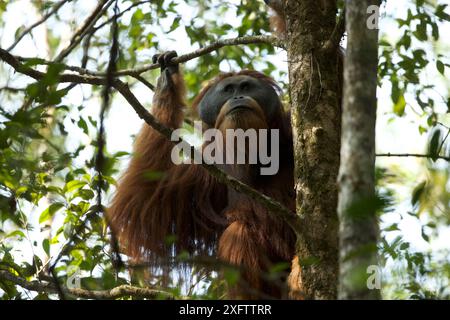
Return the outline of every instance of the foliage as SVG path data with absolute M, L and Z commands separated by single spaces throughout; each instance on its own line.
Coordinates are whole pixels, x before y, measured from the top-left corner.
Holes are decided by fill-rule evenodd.
M 448 156 L 450 152 L 448 143 L 450 102 L 446 89 L 448 82 L 446 81 L 450 60 L 445 54 L 448 50 L 448 42 L 442 41 L 441 26 L 450 20 L 448 5 L 434 1 L 412 0 L 404 13 L 393 16 L 392 26 L 399 29 L 397 38 L 385 32 L 380 41 L 380 53 L 379 76 L 381 87 L 390 86 L 391 90 L 392 109 L 391 122 L 399 118 L 413 119 L 410 125 L 416 127 L 421 135 L 428 135 L 428 145 L 423 152 L 431 157 L 421 160 L 421 165 L 416 171 L 421 178 L 396 166 L 385 168 L 389 174 L 383 179 L 379 179 L 379 187 L 383 190 L 389 189 L 401 209 L 395 210 L 400 219 L 393 223 L 386 223 L 380 248 L 388 270 L 387 274 L 385 296 L 392 298 L 449 298 L 448 279 L 449 256 L 447 250 L 433 249 L 441 233 L 448 232 L 450 195 L 448 187 L 448 163 L 442 160 L 438 160 L 439 156 Z M 418 226 L 423 243 L 421 251 L 416 244 L 405 240 L 399 225 L 407 221 Z M 409 186 L 409 204 L 407 192 L 397 191 L 404 182 Z
M 4 63 L 0 66 L 0 268 L 29 280 L 45 275 L 61 253 L 54 269 L 62 285 L 77 272 L 81 274 L 81 286 L 86 289 L 106 289 L 129 283 L 162 287 L 177 297 L 187 295 L 193 298 L 222 299 L 225 286 L 234 282 L 240 274 L 236 269 L 224 268 L 222 278 L 206 267 L 180 268 L 180 273 L 187 273 L 187 277 L 175 277 L 169 282 L 156 273 L 149 280 L 145 270 L 134 270 L 118 265 L 112 251 L 107 223 L 96 204 L 96 185 L 98 181 L 95 163 L 100 87 L 87 85 L 73 86 L 57 83 L 63 66 L 51 63 L 42 80 L 36 82 L 13 72 Z M 380 241 L 379 250 L 386 271 L 384 296 L 388 298 L 449 298 L 450 254 L 444 250 L 433 250 L 433 245 L 441 232 L 449 232 L 450 215 L 449 164 L 443 160 L 438 160 L 439 156 L 450 156 L 449 131 L 450 117 L 449 81 L 450 59 L 445 54 L 450 48 L 440 30 L 442 25 L 450 20 L 448 6 L 432 0 L 405 0 L 407 10 L 383 18 L 402 33 L 399 37 L 391 36 L 388 30 L 381 29 L 379 76 L 380 90 L 389 90 L 392 109 L 387 113 L 392 122 L 404 118 L 415 119 L 408 124 L 430 139 L 425 151 L 431 157 L 422 161 L 414 173 L 391 162 L 378 162 L 377 180 L 380 199 L 377 204 L 383 224 L 383 237 Z M 127 69 L 151 63 L 151 56 L 159 51 L 177 49 L 179 54 L 187 53 L 220 39 L 248 35 L 269 34 L 268 14 L 262 1 L 159 0 L 151 1 L 121 0 L 120 5 L 120 53 L 117 69 Z M 272 76 L 286 87 L 287 75 L 282 56 L 271 45 L 230 46 L 188 62 L 184 67 L 189 99 L 193 98 L 205 80 L 230 69 L 253 68 Z M 66 45 L 62 30 L 74 30 L 88 17 L 90 8 L 80 8 L 76 0 L 66 4 L 58 14 L 51 16 L 43 25 L 47 37 L 39 37 L 37 32 L 31 33 L 37 42 L 46 40 L 47 53 L 34 49 L 30 35 L 24 38 L 25 45 L 16 47 L 12 53 L 27 57 L 29 52 L 40 52 L 39 56 L 54 57 Z M 106 70 L 110 46 L 109 29 L 112 12 L 110 8 L 95 24 L 96 28 L 89 41 L 75 48 L 65 63 L 79 66 L 83 56 L 87 57 L 87 68 L 91 70 Z M 130 149 L 106 152 L 103 192 L 108 197 L 114 189 L 115 180 L 129 157 Z M 54 299 L 56 295 L 32 293 L 0 278 L 0 297 L 4 299 Z M 412 219 L 420 225 L 422 238 L 427 245 L 419 247 L 403 236 L 403 230 L 393 215 L 406 219 Z M 20 11 L 14 2 L 0 1 L 0 30 L 11 30 L 8 18 Z M 147 88 L 131 76 L 126 81 L 149 102 Z M 51 6 L 35 1 L 32 8 L 41 16 L 51 10 Z M 43 70 L 40 59 L 29 59 L 26 64 Z M 153 84 L 159 72 L 153 71 L 144 75 Z M 180 47 L 178 39 L 187 39 L 188 47 Z M 12 32 L 18 37 L 24 29 L 25 24 Z M 115 104 L 125 102 L 113 95 L 113 113 Z M 122 128 L 108 128 L 107 137 L 113 130 L 120 132 Z M 126 257 L 122 257 L 124 264 L 131 263 Z M 1 42 L 2 48 L 11 44 Z

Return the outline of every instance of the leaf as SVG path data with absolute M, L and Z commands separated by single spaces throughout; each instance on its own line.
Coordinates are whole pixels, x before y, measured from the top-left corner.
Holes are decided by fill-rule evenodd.
M 394 113 L 399 116 L 403 116 L 405 112 L 406 102 L 403 94 L 401 94 L 398 99 L 393 108 Z
M 400 246 L 399 249 L 402 250 L 407 250 L 410 246 L 411 245 L 407 242 L 403 242 Z
M 59 202 L 58 202 L 51 204 L 49 207 L 42 212 L 39 218 L 39 222 L 40 224 L 48 220 L 60 209 L 64 206 L 64 204 Z
M 394 104 L 397 103 L 398 100 L 401 94 L 401 90 L 400 90 L 398 81 L 394 79 L 392 80 L 391 97 L 391 98 Z
M 435 131 L 433 134 L 429 144 L 429 152 L 428 152 L 430 156 L 433 161 L 436 161 L 439 155 L 440 150 L 439 150 L 441 138 L 441 131 L 439 130 L 435 130 Z
M 445 66 L 443 62 L 439 60 L 437 60 L 436 65 L 437 70 L 443 75 L 444 75 L 445 70 Z
M 20 238 L 25 238 L 25 234 L 20 230 L 16 230 L 6 235 L 3 239 L 10 238 L 17 236 Z
M 386 232 L 391 231 L 399 231 L 400 229 L 399 230 L 398 225 L 397 223 L 393 223 L 393 224 L 383 230 L 384 231 Z
M 429 237 L 425 232 L 424 228 L 422 226 L 421 234 L 423 239 L 427 242 L 429 242 L 430 238 Z
M 435 14 L 439 19 L 447 21 L 450 21 L 450 15 L 448 14 L 444 11 L 448 5 L 449 4 L 441 4 L 436 7 L 436 11 Z
M 83 130 L 83 131 L 87 136 L 89 133 L 88 127 L 86 121 L 82 118 L 80 117 L 79 121 L 77 123 L 78 127 Z
M 432 28 L 432 35 L 435 41 L 438 41 L 439 39 L 440 34 L 439 32 L 439 28 L 437 24 L 438 23 L 433 23 L 431 24 Z
M 287 271 L 290 268 L 291 264 L 286 262 L 279 262 L 281 263 L 277 263 L 270 268 L 269 272 L 270 274 L 274 274 Z
M 133 14 L 131 20 L 131 21 L 133 24 L 138 23 L 144 18 L 144 15 L 141 9 L 137 9 Z
M 28 190 L 28 187 L 26 186 L 22 186 L 20 187 L 16 190 L 15 191 L 16 197 L 18 197 L 24 193 Z
M 414 207 L 418 202 L 425 189 L 426 183 L 426 181 L 423 181 L 417 185 L 414 189 L 412 193 L 411 203 Z
M 115 153 L 114 152 L 113 157 L 116 158 L 125 156 L 129 156 L 131 154 L 128 152 L 124 151 L 120 151 Z
M 79 190 L 74 196 L 74 199 L 77 195 L 78 196 L 85 200 L 89 200 L 93 198 L 94 198 L 95 195 L 93 191 L 89 189 L 81 189 L 83 190 Z
M 427 33 L 427 25 L 425 21 L 421 21 L 416 27 L 416 31 L 413 32 L 417 39 L 421 41 L 427 41 L 428 38 Z
M 238 270 L 232 269 L 226 269 L 224 272 L 224 277 L 228 285 L 232 286 L 232 285 L 236 284 L 240 277 L 240 274 Z
M 81 188 L 87 184 L 87 182 L 83 181 L 75 180 L 71 180 L 73 181 L 69 181 L 65 186 L 65 188 L 64 188 L 66 193 L 72 192 Z
M 42 243 L 42 246 L 45 252 L 49 257 L 50 255 L 50 244 L 49 239 L 44 239 Z
M 172 32 L 173 31 L 179 27 L 181 18 L 180 16 L 179 16 L 174 19 L 172 24 L 168 33 Z

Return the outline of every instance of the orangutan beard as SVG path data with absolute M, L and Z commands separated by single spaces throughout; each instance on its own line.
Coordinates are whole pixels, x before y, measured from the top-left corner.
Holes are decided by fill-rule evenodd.
M 260 175 L 260 168 L 261 166 L 259 154 L 261 148 L 265 149 L 266 155 L 270 147 L 270 131 L 268 125 L 262 112 L 256 112 L 251 109 L 242 109 L 228 114 L 222 119 L 218 127 L 223 137 L 221 142 L 224 153 L 224 161 L 223 170 L 232 176 L 244 182 L 251 184 L 254 177 Z

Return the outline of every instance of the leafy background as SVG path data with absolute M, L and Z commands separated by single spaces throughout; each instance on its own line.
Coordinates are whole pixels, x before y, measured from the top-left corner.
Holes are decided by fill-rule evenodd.
M 66 91 L 67 85 L 58 84 L 59 66 L 51 65 L 45 78 L 38 82 L 14 72 L 6 64 L 0 64 L 0 270 L 7 270 L 29 280 L 35 279 L 46 272 L 56 257 L 61 256 L 55 270 L 62 283 L 81 270 L 81 287 L 88 289 L 106 289 L 129 283 L 144 285 L 142 277 L 126 268 L 117 269 L 113 264 L 109 234 L 105 219 L 96 212 L 96 188 L 95 155 L 97 144 L 98 116 L 101 103 L 101 87 L 80 84 Z M 382 258 L 383 298 L 450 298 L 450 197 L 449 162 L 438 157 L 450 157 L 448 138 L 450 123 L 449 41 L 450 21 L 449 9 L 445 1 L 402 0 L 383 3 L 380 25 L 379 99 L 377 133 L 377 153 L 426 153 L 430 158 L 407 157 L 403 158 L 379 157 L 377 161 L 377 187 L 386 204 L 380 212 L 382 232 L 378 250 Z M 120 40 L 119 69 L 132 68 L 150 63 L 153 53 L 176 49 L 179 54 L 187 53 L 219 39 L 248 35 L 269 34 L 268 14 L 263 1 L 221 1 L 199 0 L 139 1 L 121 0 L 118 8 L 125 13 L 119 18 Z M 189 100 L 193 98 L 205 81 L 224 71 L 246 68 L 257 69 L 275 78 L 287 92 L 287 60 L 285 52 L 266 45 L 229 46 L 185 63 L 184 68 Z M 46 22 L 24 38 L 11 52 L 20 56 L 52 59 L 64 48 L 73 32 L 92 11 L 94 3 L 86 0 L 70 1 Z M 142 123 L 127 103 L 119 96 L 113 94 L 113 102 L 106 121 L 107 144 L 104 191 L 107 205 L 120 172 L 129 160 L 133 138 Z M 177 271 L 169 282 L 156 274 L 151 280 L 153 286 L 163 287 L 174 295 L 213 299 L 222 297 L 224 282 L 236 282 L 237 272 L 226 269 L 223 278 L 200 267 Z M 0 45 L 6 49 L 23 30 L 51 10 L 55 1 L 0 0 Z M 87 69 L 105 71 L 109 58 L 111 9 L 95 24 L 97 29 L 89 41 Z M 20 288 L 8 281 L 0 280 L 0 296 L 4 299 L 54 299 L 56 294 L 37 294 Z M 125 78 L 142 104 L 150 108 L 152 91 L 133 78 Z M 70 65 L 81 65 L 85 48 L 83 42 L 63 61 Z M 146 80 L 155 84 L 158 71 L 144 73 Z M 28 65 L 37 66 L 40 61 L 30 60 Z M 189 273 L 188 277 L 179 276 L 182 272 Z

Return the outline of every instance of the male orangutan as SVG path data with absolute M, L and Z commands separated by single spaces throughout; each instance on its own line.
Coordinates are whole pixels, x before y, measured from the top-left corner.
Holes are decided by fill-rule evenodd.
M 230 298 L 278 298 L 287 297 L 287 288 L 279 283 L 285 283 L 286 277 L 268 280 L 268 272 L 276 263 L 290 263 L 295 254 L 295 235 L 286 223 L 270 214 L 266 208 L 257 201 L 219 182 L 200 165 L 196 164 L 175 165 L 171 159 L 171 151 L 175 144 L 145 124 L 135 141 L 134 155 L 125 173 L 119 182 L 117 190 L 108 212 L 114 230 L 128 255 L 157 267 L 167 259 L 185 251 L 197 256 L 217 256 L 226 263 L 238 266 L 241 273 L 240 282 L 229 291 Z M 289 113 L 285 112 L 279 97 L 280 89 L 272 78 L 255 71 L 244 70 L 239 72 L 222 74 L 210 81 L 194 100 L 193 107 L 203 121 L 203 129 L 215 128 L 225 133 L 225 129 L 279 129 L 279 171 L 274 175 L 260 175 L 259 165 L 227 164 L 219 166 L 224 171 L 283 204 L 295 212 L 295 196 L 293 182 L 293 162 L 292 139 Z M 182 126 L 185 90 L 183 78 L 178 66 L 170 61 L 177 54 L 172 51 L 154 57 L 154 61 L 161 65 L 161 73 L 153 99 L 152 114 L 163 124 L 174 129 Z M 274 6 L 278 1 L 266 1 L 279 14 L 271 23 L 281 37 L 284 30 L 280 6 Z M 298 262 L 294 260 L 294 272 L 291 276 L 291 295 L 298 298 Z M 161 173 L 160 178 L 156 180 L 154 172 Z M 175 238 L 174 242 L 167 243 L 168 237 Z
M 201 165 L 191 164 L 174 165 L 171 159 L 171 151 L 175 144 L 145 124 L 135 142 L 134 156 L 120 181 L 114 198 L 108 212 L 114 230 L 125 247 L 126 253 L 135 258 L 145 260 L 154 265 L 185 250 L 195 255 L 207 255 L 216 254 L 223 261 L 241 267 L 241 282 L 230 293 L 233 298 L 258 298 L 257 291 L 264 297 L 280 298 L 286 293 L 267 279 L 267 272 L 274 264 L 291 261 L 294 255 L 295 236 L 289 226 L 280 219 L 274 218 L 263 205 L 244 194 L 216 181 Z M 215 128 L 222 131 L 229 129 L 279 129 L 279 171 L 274 175 L 261 175 L 259 170 L 254 169 L 260 165 L 226 164 L 221 167 L 227 173 L 282 203 L 294 212 L 295 208 L 293 181 L 293 164 L 292 141 L 289 116 L 283 109 L 278 93 L 280 89 L 272 79 L 256 71 L 243 70 L 239 72 L 223 74 L 212 80 L 196 97 L 193 106 L 198 112 L 205 128 Z M 184 83 L 178 65 L 172 64 L 171 59 L 177 54 L 173 51 L 154 57 L 162 69 L 153 100 L 152 113 L 163 124 L 174 129 L 180 127 L 183 121 L 184 97 Z M 152 172 L 162 172 L 162 179 L 152 179 Z M 166 240 L 170 236 L 176 236 L 174 243 L 168 244 Z

